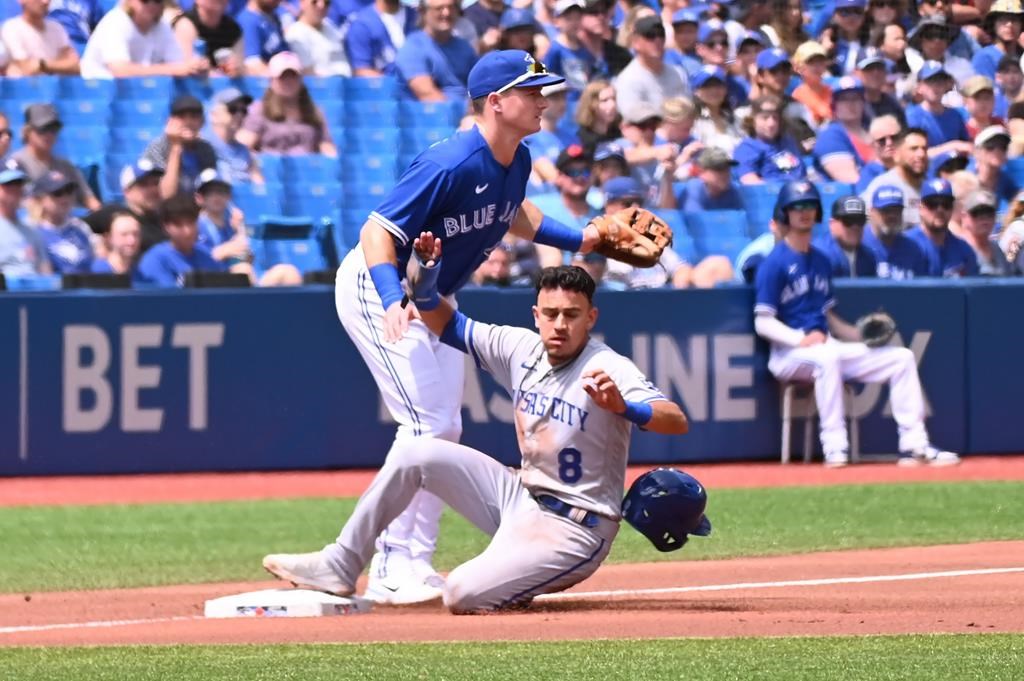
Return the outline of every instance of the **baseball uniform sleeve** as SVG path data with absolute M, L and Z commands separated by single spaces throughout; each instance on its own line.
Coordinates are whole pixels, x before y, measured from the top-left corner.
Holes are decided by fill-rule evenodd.
M 511 393 L 512 387 L 512 368 L 531 358 L 540 346 L 540 337 L 536 333 L 520 327 L 494 325 L 468 320 L 464 332 L 468 354 L 472 356 L 476 364 L 487 371 L 503 386 Z
M 663 392 L 648 379 L 631 360 L 623 356 L 611 353 L 601 354 L 595 363 L 594 368 L 601 368 L 598 364 L 607 362 L 611 363 L 609 367 L 604 367 L 615 382 L 625 401 L 644 403 L 667 399 Z
M 370 214 L 369 218 L 389 232 L 403 247 L 419 235 L 428 222 L 429 216 L 440 212 L 447 197 L 451 191 L 450 180 L 447 170 L 431 161 L 417 160 L 407 169 L 391 192 L 377 209 Z
M 755 314 L 767 314 L 773 316 L 777 316 L 784 280 L 783 274 L 774 260 L 770 258 L 766 258 L 758 269 L 755 280 L 755 305 L 754 310 Z

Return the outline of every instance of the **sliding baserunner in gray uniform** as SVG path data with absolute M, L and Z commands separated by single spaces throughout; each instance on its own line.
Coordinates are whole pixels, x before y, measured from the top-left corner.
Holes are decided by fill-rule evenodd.
M 608 554 L 619 527 L 628 450 L 633 423 L 662 434 L 685 434 L 688 425 L 682 410 L 662 394 L 631 361 L 588 336 L 598 317 L 592 302 L 595 283 L 580 267 L 547 268 L 541 275 L 534 315 L 539 334 L 527 329 L 470 321 L 438 296 L 435 283 L 440 259 L 440 242 L 426 232 L 416 242 L 417 255 L 429 265 L 421 267 L 413 298 L 425 325 L 444 342 L 469 354 L 507 389 L 515 406 L 515 427 L 522 455 L 521 471 L 513 471 L 473 448 L 434 438 L 411 438 L 396 445 L 334 543 L 315 553 L 266 556 L 263 564 L 272 574 L 299 585 L 342 595 L 353 594 L 356 581 L 373 554 L 375 536 L 403 510 L 417 490 L 427 489 L 493 538 L 485 552 L 454 569 L 445 580 L 444 603 L 455 613 L 479 612 L 527 603 L 536 595 L 563 590 L 591 576 Z M 685 543 L 685 532 L 706 534 L 710 527 L 702 515 L 703 501 L 690 526 L 681 527 L 676 540 Z

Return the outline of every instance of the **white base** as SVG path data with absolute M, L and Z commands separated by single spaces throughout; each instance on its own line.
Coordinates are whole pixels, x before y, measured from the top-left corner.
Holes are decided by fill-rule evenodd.
M 269 589 L 216 598 L 205 602 L 204 616 L 209 618 L 260 617 L 317 617 L 361 614 L 370 612 L 372 605 L 370 601 L 356 597 L 341 597 L 321 592 L 305 589 Z

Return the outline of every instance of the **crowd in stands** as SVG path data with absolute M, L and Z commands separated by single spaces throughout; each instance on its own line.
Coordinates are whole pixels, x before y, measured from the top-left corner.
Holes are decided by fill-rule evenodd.
M 1024 8 L 1020 0 L 743 0 L 698 3 L 684 0 L 417 0 L 0 0 L 0 271 L 9 281 L 49 274 L 126 273 L 142 285 L 175 286 L 193 269 L 240 272 L 259 285 L 295 285 L 308 270 L 327 268 L 356 243 L 362 222 L 416 153 L 472 121 L 466 99 L 466 76 L 480 54 L 493 49 L 525 49 L 566 81 L 549 89 L 540 131 L 526 139 L 534 165 L 527 196 L 556 220 L 581 227 L 596 215 L 637 204 L 655 211 L 677 231 L 674 249 L 652 271 L 635 271 L 597 256 L 563 253 L 506 237 L 473 279 L 481 285 L 526 286 L 543 265 L 576 261 L 609 288 L 704 287 L 748 279 L 779 236 L 770 217 L 782 182 L 813 182 L 824 198 L 815 241 L 834 263 L 834 275 L 892 278 L 1020 275 L 1024 269 Z M 283 235 L 320 254 L 309 260 L 267 242 Z

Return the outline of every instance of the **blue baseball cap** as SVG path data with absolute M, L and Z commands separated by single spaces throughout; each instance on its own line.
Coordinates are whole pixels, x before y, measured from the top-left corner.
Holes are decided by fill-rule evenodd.
M 835 8 L 836 10 L 848 8 L 858 8 L 865 9 L 867 5 L 867 0 L 835 0 Z
M 943 179 L 931 179 L 926 181 L 922 187 L 921 194 L 921 200 L 923 201 L 929 198 L 937 197 L 954 198 L 952 188 L 949 182 Z
M 918 80 L 923 81 L 942 76 L 948 79 L 952 78 L 951 74 L 946 70 L 942 62 L 931 60 L 925 61 L 918 74 Z
M 28 180 L 28 176 L 21 165 L 14 158 L 7 158 L 0 167 L 0 185 L 10 184 L 16 182 L 20 182 L 24 183 Z
M 530 28 L 537 29 L 538 26 L 531 11 L 512 7 L 505 10 L 502 14 L 499 23 L 499 28 L 503 30 L 510 30 L 518 28 Z
M 631 177 L 617 177 L 609 180 L 604 184 L 605 202 L 617 200 L 629 197 L 636 197 L 642 201 L 646 193 L 640 183 L 635 179 Z
M 850 92 L 858 93 L 862 95 L 864 91 L 862 82 L 857 78 L 850 76 L 843 76 L 834 81 L 831 85 L 831 89 L 834 97 L 837 95 Z
M 747 42 L 753 42 L 763 47 L 767 47 L 766 39 L 760 32 L 747 30 L 740 35 L 739 39 L 734 42 L 737 49 Z
M 872 207 L 876 209 L 881 209 L 898 206 L 904 208 L 904 195 L 901 189 L 892 185 L 882 185 L 877 188 L 872 197 Z
M 150 175 L 164 175 L 164 169 L 156 165 L 147 159 L 140 159 L 134 163 L 125 166 L 122 170 L 119 178 L 122 191 L 126 190 L 143 178 Z
M 757 55 L 756 62 L 756 67 L 760 70 L 771 70 L 783 64 L 789 64 L 791 67 L 791 61 L 789 55 L 785 50 L 777 47 L 763 50 Z
M 52 170 L 45 173 L 36 180 L 33 184 L 33 192 L 36 196 L 53 195 L 68 187 L 72 187 L 76 185 L 76 180 L 58 170 Z
M 614 142 L 607 142 L 597 145 L 594 155 L 594 161 L 599 162 L 613 158 L 617 158 L 625 162 L 625 154 L 622 146 Z
M 690 77 L 691 88 L 696 89 L 702 87 L 710 81 L 717 80 L 722 84 L 726 84 L 726 73 L 721 67 L 709 65 L 706 65 Z
M 194 182 L 194 191 L 200 192 L 210 185 L 219 185 L 231 190 L 232 185 L 230 181 L 225 177 L 215 168 L 207 168 L 200 173 L 196 178 Z
M 857 69 L 863 70 L 875 65 L 882 65 L 889 71 L 888 61 L 878 48 L 870 47 L 862 51 L 858 56 L 858 60 L 856 64 Z
M 687 7 L 674 12 L 672 16 L 671 23 L 675 25 L 691 23 L 699 26 L 701 18 L 700 14 L 694 7 Z
M 698 42 L 705 43 L 714 33 L 727 33 L 724 23 L 721 20 L 713 18 L 714 19 L 709 19 L 700 25 L 698 31 Z
M 954 150 L 950 150 L 934 156 L 929 165 L 929 177 L 937 177 L 940 170 L 950 170 L 955 171 L 965 169 L 969 163 L 968 157 Z M 953 168 L 946 168 L 952 164 Z
M 501 93 L 514 88 L 536 87 L 553 85 L 564 82 L 565 78 L 548 72 L 543 64 L 523 50 L 500 50 L 489 52 L 479 59 L 470 72 L 468 78 L 468 88 L 470 100 L 483 97 L 493 92 Z

